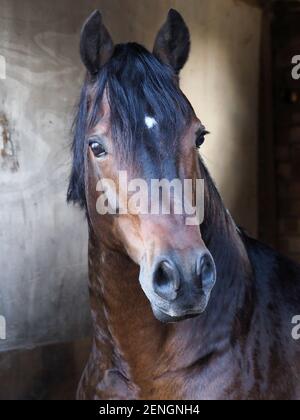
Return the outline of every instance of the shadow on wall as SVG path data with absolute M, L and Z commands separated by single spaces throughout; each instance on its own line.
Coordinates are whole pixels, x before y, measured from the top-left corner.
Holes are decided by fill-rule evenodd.
M 90 340 L 82 340 L 77 342 L 44 346 L 35 349 L 0 353 L 0 382 L 6 386 L 0 386 L 0 400 L 74 400 L 76 395 L 77 387 L 89 353 L 91 344 Z

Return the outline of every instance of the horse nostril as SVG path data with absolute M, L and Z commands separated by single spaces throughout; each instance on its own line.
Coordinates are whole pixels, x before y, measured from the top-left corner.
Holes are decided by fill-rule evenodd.
M 215 266 L 212 256 L 207 253 L 200 258 L 199 259 L 197 265 L 197 279 L 201 281 L 200 284 L 203 289 L 207 288 L 211 288 L 214 284 L 216 279 Z
M 177 269 L 171 262 L 164 260 L 158 263 L 153 275 L 153 287 L 156 294 L 161 297 L 167 300 L 171 301 L 176 299 L 177 295 L 180 285 L 180 281 L 179 274 Z

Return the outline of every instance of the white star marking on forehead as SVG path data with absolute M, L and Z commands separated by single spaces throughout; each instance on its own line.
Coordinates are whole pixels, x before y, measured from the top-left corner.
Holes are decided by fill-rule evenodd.
M 153 128 L 157 125 L 157 121 L 153 118 L 149 116 L 146 116 L 145 119 L 145 123 L 148 128 L 148 129 L 152 129 Z

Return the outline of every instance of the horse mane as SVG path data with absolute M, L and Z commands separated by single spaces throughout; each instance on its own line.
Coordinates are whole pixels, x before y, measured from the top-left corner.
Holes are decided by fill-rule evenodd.
M 105 89 L 107 89 L 111 115 L 111 125 L 113 138 L 118 152 L 128 159 L 134 159 L 135 151 L 138 147 L 145 130 L 145 114 L 153 117 L 159 124 L 163 140 L 169 145 L 179 139 L 183 131 L 189 123 L 192 115 L 192 108 L 189 102 L 179 89 L 177 77 L 172 68 L 162 63 L 142 46 L 135 43 L 127 43 L 116 46 L 112 57 L 93 80 L 87 77 L 83 86 L 76 116 L 73 127 L 74 138 L 72 147 L 73 155 L 73 163 L 67 198 L 68 202 L 78 203 L 81 207 L 86 208 L 84 158 L 86 150 L 86 131 L 93 127 L 101 117 L 101 104 Z

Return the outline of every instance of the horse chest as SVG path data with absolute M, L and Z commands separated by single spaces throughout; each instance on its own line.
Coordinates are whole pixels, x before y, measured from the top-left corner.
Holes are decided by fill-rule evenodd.
M 100 381 L 97 385 L 93 399 L 117 399 L 166 400 L 215 400 L 227 398 L 233 398 L 233 394 L 237 380 L 237 373 L 231 370 L 225 368 L 227 362 L 223 359 L 227 359 L 231 356 L 229 354 L 221 358 L 206 366 L 196 366 L 179 370 L 175 372 L 169 371 L 157 377 L 152 377 L 151 374 L 135 374 L 133 378 L 129 381 L 115 369 L 110 369 L 104 372 Z M 149 373 L 149 368 L 143 371 Z

